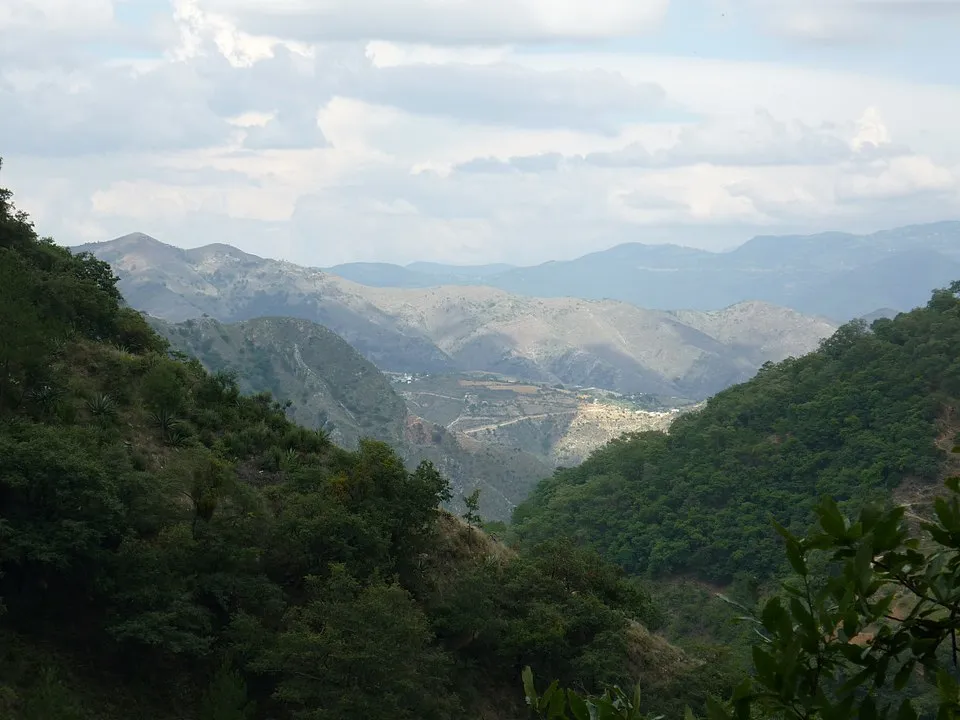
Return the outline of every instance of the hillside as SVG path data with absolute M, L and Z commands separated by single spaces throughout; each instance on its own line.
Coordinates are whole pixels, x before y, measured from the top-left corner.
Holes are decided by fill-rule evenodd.
M 245 396 L 231 377 L 169 354 L 162 338 L 123 303 L 109 266 L 88 255 L 75 255 L 37 236 L 27 218 L 12 207 L 9 192 L 0 190 L 0 327 L 6 329 L 0 349 L 0 599 L 0 714 L 13 720 L 210 720 L 214 718 L 293 720 L 405 720 L 518 719 L 526 715 L 517 681 L 522 667 L 589 690 L 642 678 L 649 708 L 674 712 L 688 702 L 698 709 L 727 679 L 649 634 L 660 614 L 642 586 L 592 555 L 562 542 L 513 552 L 437 509 L 448 494 L 447 483 L 429 462 L 409 472 L 388 444 L 364 440 L 354 452 L 334 446 L 326 435 L 294 424 L 268 395 Z
M 263 316 L 286 316 L 318 322 L 335 332 L 383 371 L 420 373 L 485 371 L 509 375 L 528 381 L 594 386 L 626 393 L 655 393 L 699 400 L 751 376 L 761 364 L 809 350 L 836 328 L 832 323 L 759 302 L 710 314 L 691 312 L 680 314 L 647 310 L 623 302 L 530 298 L 482 287 L 451 287 L 403 290 L 365 287 L 317 270 L 254 257 L 222 244 L 181 251 L 140 234 L 82 248 L 109 262 L 121 279 L 120 288 L 134 308 L 173 322 L 207 315 L 227 323 Z
M 260 318 L 239 323 L 227 324 L 206 318 L 173 324 L 151 318 L 151 323 L 176 349 L 199 359 L 211 372 L 234 371 L 242 393 L 269 392 L 278 399 L 292 402 L 288 415 L 298 424 L 325 429 L 335 443 L 354 450 L 363 436 L 397 445 L 405 435 L 406 406 L 380 372 L 336 334 L 314 323 L 290 318 Z
M 854 510 L 867 500 L 887 501 L 901 487 L 923 497 L 923 488 L 935 487 L 945 468 L 945 451 L 960 442 L 960 423 L 956 419 L 960 387 L 960 283 L 936 292 L 926 307 L 867 325 L 859 320 L 844 326 L 814 354 L 765 366 L 753 380 L 712 397 L 701 410 L 680 416 L 669 433 L 643 433 L 613 441 L 576 468 L 563 470 L 543 482 L 513 516 L 517 535 L 531 542 L 560 536 L 573 537 L 635 573 L 656 577 L 689 576 L 724 585 L 738 578 L 768 579 L 781 569 L 780 541 L 769 522 L 771 516 L 792 529 L 803 531 L 811 521 L 811 508 L 818 496 L 829 495 Z
M 527 496 L 537 480 L 549 474 L 552 467 L 520 447 L 481 442 L 409 413 L 404 401 L 377 368 L 332 331 L 308 321 L 289 318 L 263 318 L 228 324 L 208 318 L 173 324 L 153 318 L 149 321 L 177 350 L 197 359 L 211 372 L 226 371 L 234 374 L 240 390 L 249 393 L 268 392 L 288 406 L 287 417 L 306 427 L 323 429 L 334 443 L 353 450 L 364 437 L 389 443 L 412 468 L 423 460 L 431 460 L 451 482 L 453 496 L 447 506 L 453 509 L 462 509 L 462 498 L 480 487 L 482 515 L 491 520 L 507 520 L 514 507 Z
M 891 229 L 867 235 L 825 233 L 809 236 L 764 236 L 754 238 L 732 251 L 717 253 L 672 245 L 629 243 L 567 261 L 553 261 L 530 267 L 509 268 L 493 272 L 486 268 L 450 268 L 445 272 L 424 273 L 420 262 L 405 267 L 380 265 L 376 274 L 356 265 L 336 266 L 328 271 L 362 284 L 384 287 L 424 288 L 447 284 L 492 286 L 516 294 L 538 297 L 571 297 L 621 300 L 644 308 L 718 310 L 748 299 L 793 308 L 806 314 L 821 315 L 843 322 L 886 306 L 902 312 L 924 302 L 930 287 L 944 286 L 960 275 L 960 222 L 944 222 Z
M 414 413 L 453 432 L 499 446 L 517 449 L 537 456 L 551 466 L 579 464 L 595 449 L 623 433 L 641 430 L 666 429 L 688 403 L 676 398 L 646 399 L 623 397 L 608 391 L 526 382 L 487 373 L 440 375 L 394 376 L 395 387 Z M 657 409 L 645 406 L 655 404 Z

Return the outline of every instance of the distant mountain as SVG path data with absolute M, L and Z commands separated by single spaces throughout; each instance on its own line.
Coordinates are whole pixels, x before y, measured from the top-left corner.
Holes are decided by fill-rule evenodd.
M 408 264 L 406 268 L 414 272 L 443 277 L 452 277 L 473 278 L 486 277 L 508 271 L 516 266 L 501 263 L 497 264 L 475 265 L 463 266 L 420 261 Z
M 415 288 L 425 288 L 445 284 L 456 284 L 456 277 L 447 275 L 421 272 L 403 266 L 386 263 L 357 262 L 338 265 L 323 269 L 327 272 L 347 280 L 363 285 L 374 287 Z
M 415 262 L 404 267 L 387 263 L 356 262 L 339 265 L 324 269 L 328 272 L 356 283 L 373 287 L 424 288 L 446 285 L 463 285 L 484 284 L 485 279 L 513 269 L 512 265 L 500 264 L 469 266 L 457 266 L 426 262 Z
M 531 381 L 599 387 L 626 393 L 650 393 L 698 400 L 752 376 L 761 364 L 808 351 L 833 332 L 837 324 L 757 301 L 709 313 L 648 311 L 624 302 L 528 297 L 486 287 L 451 286 L 422 289 L 375 288 L 363 286 L 319 270 L 256 257 L 222 244 L 182 251 L 140 234 L 82 248 L 109 262 L 120 277 L 120 288 L 133 307 L 172 322 L 208 315 L 228 323 L 264 316 L 285 316 L 312 321 L 330 328 L 381 370 L 422 373 L 484 370 Z M 678 247 L 640 250 L 655 259 L 670 256 L 692 258 L 699 253 Z
M 807 314 L 823 315 L 840 322 L 865 314 L 880 306 L 905 311 L 925 303 L 930 288 L 943 286 L 960 277 L 960 221 L 901 227 L 864 236 L 844 233 L 756 237 L 732 251 L 717 253 L 672 245 L 625 244 L 568 261 L 552 261 L 537 266 L 495 270 L 496 266 L 461 267 L 455 272 L 436 272 L 432 278 L 423 270 L 429 263 L 415 263 L 405 267 L 380 265 L 376 278 L 346 269 L 343 276 L 370 286 L 422 288 L 446 284 L 491 286 L 517 294 L 538 297 L 577 297 L 587 299 L 616 299 L 646 308 L 716 310 L 747 300 L 757 300 L 793 308 Z M 389 266 L 406 273 L 386 271 Z M 336 274 L 345 266 L 330 269 Z
M 276 399 L 292 403 L 287 414 L 300 425 L 325 428 L 337 444 L 353 450 L 361 438 L 372 438 L 391 444 L 410 466 L 429 459 L 450 479 L 454 494 L 453 508 L 461 506 L 461 496 L 481 488 L 481 512 L 490 519 L 507 519 L 514 506 L 525 498 L 536 481 L 550 474 L 553 467 L 530 454 L 456 433 L 411 414 L 389 380 L 338 335 L 319 325 L 299 319 L 270 317 L 229 324 L 209 318 L 172 323 L 150 317 L 150 323 L 178 350 L 198 359 L 210 371 L 226 370 L 235 372 L 241 390 L 248 393 L 271 392 Z
M 393 320 L 365 301 L 338 278 L 318 270 L 252 256 L 228 245 L 215 244 L 189 250 L 173 247 L 141 233 L 134 233 L 109 242 L 86 245 L 73 250 L 91 252 L 111 265 L 120 278 L 122 291 L 131 305 L 155 317 L 176 322 L 207 315 L 224 322 L 237 322 L 265 316 L 290 317 L 312 321 L 331 329 L 379 367 L 393 370 L 426 372 L 453 369 L 453 364 L 430 340 L 411 331 L 400 332 Z

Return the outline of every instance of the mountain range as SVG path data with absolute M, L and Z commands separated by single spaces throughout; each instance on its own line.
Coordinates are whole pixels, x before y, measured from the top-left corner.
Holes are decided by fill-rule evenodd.
M 137 232 L 115 240 L 76 248 L 109 262 L 120 279 L 119 287 L 132 307 L 165 321 L 178 322 L 206 315 L 223 322 L 240 322 L 263 316 L 288 317 L 319 323 L 335 332 L 381 370 L 417 373 L 487 371 L 535 382 L 593 386 L 625 393 L 648 393 L 699 400 L 752 376 L 762 364 L 807 352 L 832 333 L 837 323 L 762 302 L 744 302 L 709 312 L 648 310 L 627 302 L 556 297 L 539 298 L 480 285 L 449 285 L 426 288 L 371 287 L 353 282 L 326 271 L 254 256 L 222 243 L 184 251 Z M 652 254 L 696 254 L 700 252 L 661 246 L 649 249 Z M 501 267 L 475 269 L 483 277 L 503 277 Z M 442 280 L 449 267 L 426 266 Z
M 930 288 L 943 286 L 960 276 L 960 222 L 951 221 L 897 228 L 863 236 L 833 232 L 807 236 L 758 236 L 731 251 L 717 253 L 674 245 L 624 244 L 567 261 L 553 261 L 530 267 L 492 266 L 455 266 L 420 263 L 403 266 L 380 263 L 350 263 L 327 268 L 328 272 L 364 285 L 403 288 L 427 288 L 442 285 L 484 285 L 527 296 L 621 300 L 644 308 L 718 310 L 744 300 L 756 300 L 789 307 L 807 314 L 821 315 L 841 323 L 886 307 L 903 312 L 926 302 Z

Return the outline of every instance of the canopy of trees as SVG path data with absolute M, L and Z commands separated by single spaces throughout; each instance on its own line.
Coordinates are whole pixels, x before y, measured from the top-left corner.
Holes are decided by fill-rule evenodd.
M 523 710 L 514 680 L 524 665 L 587 689 L 630 678 L 629 622 L 657 623 L 658 613 L 643 588 L 594 556 L 560 541 L 517 555 L 437 508 L 448 495 L 447 483 L 429 462 L 409 471 L 388 445 L 364 440 L 354 453 L 335 447 L 323 433 L 295 426 L 269 395 L 243 396 L 229 373 L 208 374 L 199 363 L 171 353 L 138 313 L 124 306 L 109 265 L 42 240 L 3 189 L 0 205 L 0 716 L 31 720 L 90 718 L 160 718 L 312 720 L 460 718 L 488 705 Z M 697 683 L 692 671 L 668 692 L 681 694 Z
M 782 548 L 770 524 L 771 515 L 795 531 L 808 527 L 814 501 L 824 494 L 856 509 L 871 499 L 886 499 L 905 480 L 928 484 L 937 480 L 945 454 L 937 435 L 949 445 L 960 426 L 949 409 L 960 395 L 960 291 L 959 283 L 934 293 L 927 307 L 867 326 L 857 321 L 842 327 L 813 354 L 764 367 L 754 380 L 716 395 L 702 410 L 677 419 L 668 435 L 661 433 L 634 434 L 611 442 L 578 467 L 556 471 L 514 514 L 515 531 L 522 540 L 537 541 L 558 537 L 571 537 L 636 574 L 655 576 L 690 575 L 725 584 L 740 575 L 769 579 L 782 565 Z

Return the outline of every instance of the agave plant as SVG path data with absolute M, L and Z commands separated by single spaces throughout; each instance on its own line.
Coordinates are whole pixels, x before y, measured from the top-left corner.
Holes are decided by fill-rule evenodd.
M 151 413 L 150 417 L 153 422 L 162 433 L 166 433 L 167 432 L 179 423 L 179 419 L 171 412 L 165 409 L 161 409 Z
M 28 396 L 29 400 L 45 413 L 53 412 L 59 404 L 63 393 L 62 389 L 53 385 L 45 383 L 29 391 Z
M 163 433 L 163 439 L 166 444 L 175 447 L 182 447 L 186 445 L 189 439 L 190 435 L 188 431 L 178 424 L 176 424 Z
M 113 399 L 109 394 L 103 393 L 99 393 L 92 398 L 86 401 L 86 407 L 93 416 L 99 420 L 103 421 L 113 416 L 116 411 L 116 405 Z

